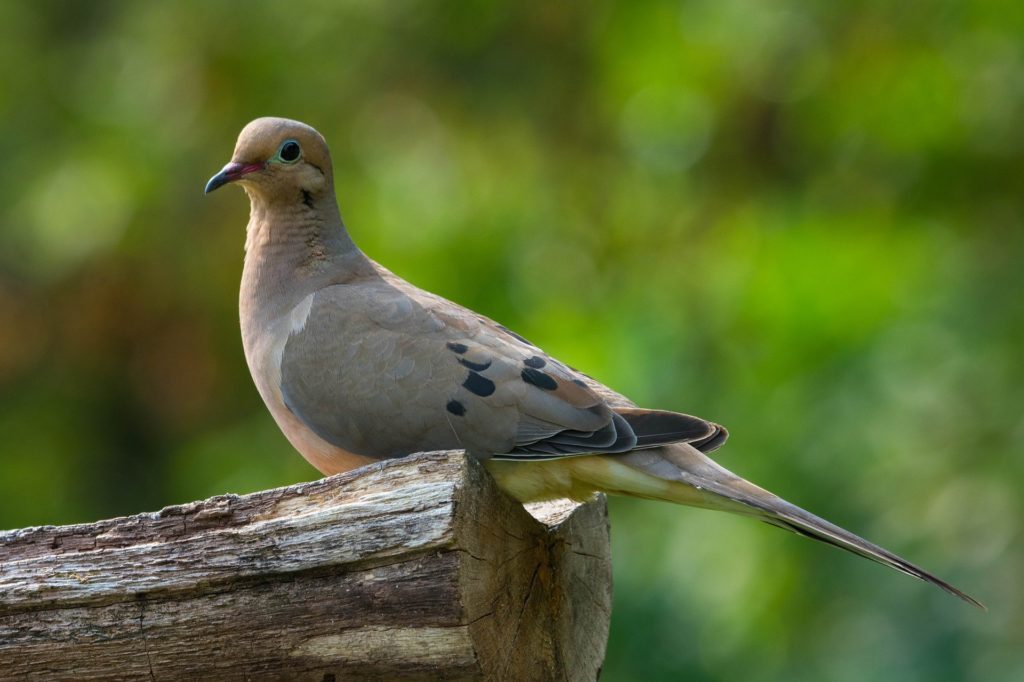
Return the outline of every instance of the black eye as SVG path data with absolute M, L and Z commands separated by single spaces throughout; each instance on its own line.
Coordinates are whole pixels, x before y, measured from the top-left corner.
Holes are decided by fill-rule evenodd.
M 292 163 L 298 160 L 301 154 L 301 149 L 298 143 L 293 140 L 289 140 L 282 145 L 279 151 L 279 157 L 283 162 Z

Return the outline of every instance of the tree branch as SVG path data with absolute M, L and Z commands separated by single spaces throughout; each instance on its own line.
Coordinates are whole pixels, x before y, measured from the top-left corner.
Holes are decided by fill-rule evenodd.
M 611 582 L 607 513 L 603 497 L 581 506 L 563 500 L 524 508 L 501 493 L 481 465 L 459 453 L 426 453 L 308 483 L 241 496 L 225 495 L 135 516 L 72 526 L 31 528 L 0 533 L 0 676 L 5 679 L 86 680 L 132 679 L 181 680 L 500 679 L 596 679 L 603 660 L 610 616 Z

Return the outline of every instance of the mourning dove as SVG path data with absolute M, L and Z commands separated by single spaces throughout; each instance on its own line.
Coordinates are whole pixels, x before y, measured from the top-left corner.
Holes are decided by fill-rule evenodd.
M 242 129 L 230 161 L 205 187 L 207 194 L 228 183 L 241 184 L 251 201 L 240 295 L 240 321 L 246 359 L 258 391 L 287 439 L 318 470 L 327 476 L 377 461 L 429 450 L 461 449 L 484 462 L 502 490 L 523 502 L 567 496 L 582 501 L 600 491 L 739 513 L 845 549 L 930 583 L 979 607 L 974 598 L 892 553 L 803 510 L 725 470 L 706 455 L 726 442 L 727 430 L 711 421 L 683 414 L 638 408 L 625 398 L 552 357 L 522 337 L 486 317 L 409 284 L 363 254 L 349 236 L 336 204 L 329 147 L 318 132 L 304 123 L 278 118 L 259 118 Z

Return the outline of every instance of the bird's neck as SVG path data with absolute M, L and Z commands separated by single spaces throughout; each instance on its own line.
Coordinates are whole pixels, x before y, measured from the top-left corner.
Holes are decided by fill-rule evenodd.
M 265 201 L 259 196 L 251 195 L 251 215 L 247 228 L 246 251 L 240 295 L 240 305 L 244 316 L 258 324 L 266 324 L 287 313 L 306 296 L 326 286 L 373 274 L 372 262 L 353 243 L 344 225 L 333 197 L 324 197 L 323 201 L 287 203 Z

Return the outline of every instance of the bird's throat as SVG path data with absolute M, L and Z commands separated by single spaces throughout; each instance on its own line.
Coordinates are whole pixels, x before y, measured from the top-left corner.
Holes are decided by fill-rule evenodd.
M 333 200 L 318 202 L 314 209 L 299 201 L 286 203 L 266 201 L 251 192 L 251 213 L 247 228 L 246 251 L 239 305 L 246 307 L 263 321 L 269 321 L 288 312 L 303 297 L 333 283 L 340 283 L 369 272 L 373 266 L 351 240 Z

